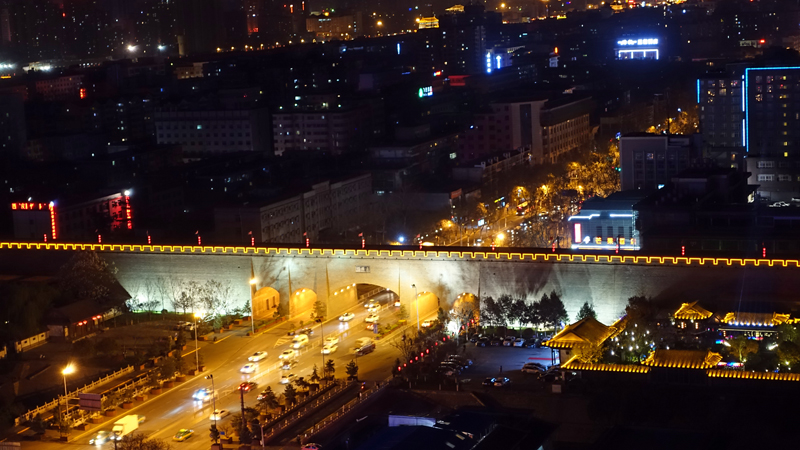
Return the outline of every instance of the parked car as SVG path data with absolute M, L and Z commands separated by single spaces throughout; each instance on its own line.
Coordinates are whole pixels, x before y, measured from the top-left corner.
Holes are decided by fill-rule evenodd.
M 497 387 L 501 387 L 506 385 L 510 383 L 510 379 L 506 377 L 496 377 L 493 385 Z
M 474 363 L 473 362 L 472 360 L 463 356 L 457 355 L 447 355 L 449 356 L 445 359 L 459 362 L 463 364 L 463 365 L 470 366 Z
M 518 338 L 513 342 L 513 346 L 516 347 L 524 347 L 524 345 L 526 342 L 527 341 L 523 338 Z
M 456 368 L 447 366 L 441 366 L 436 369 L 436 372 L 442 375 L 447 376 L 457 376 L 461 374 L 461 371 Z
M 440 367 L 449 367 L 457 369 L 460 371 L 462 371 L 466 370 L 467 366 L 465 366 L 455 361 L 444 361 L 440 363 Z
M 503 344 L 503 339 L 499 337 L 493 337 L 490 341 L 490 345 L 493 346 L 502 346 Z
M 264 359 L 269 355 L 266 351 L 259 351 L 248 357 L 248 361 L 252 362 L 256 362 L 260 361 Z
M 322 446 L 318 444 L 314 443 L 306 443 L 308 444 L 304 444 L 301 448 L 301 450 L 322 450 Z
M 174 442 L 175 441 L 182 442 L 186 440 L 192 436 L 193 434 L 193 430 L 189 429 L 180 429 L 173 437 Z
M 476 346 L 479 347 L 484 347 L 488 345 L 490 345 L 490 339 L 486 337 L 480 337 L 475 343 Z
M 355 316 L 355 314 L 351 312 L 347 312 L 339 316 L 339 321 L 346 322 L 352 320 Z
M 546 372 L 544 366 L 538 363 L 525 363 L 521 370 L 522 373 L 531 374 L 542 374 Z
M 474 334 L 469 337 L 469 342 L 474 343 L 478 341 L 482 336 L 481 336 L 477 334 Z
M 491 377 L 487 377 L 482 383 L 483 386 L 493 386 L 496 379 L 497 378 Z
M 503 339 L 502 344 L 504 346 L 512 346 L 515 340 L 515 337 L 511 336 L 508 336 Z

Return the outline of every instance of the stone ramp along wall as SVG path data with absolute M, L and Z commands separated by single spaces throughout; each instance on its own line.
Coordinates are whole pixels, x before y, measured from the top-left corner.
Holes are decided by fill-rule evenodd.
M 790 309 L 797 296 L 792 282 L 798 273 L 798 262 L 793 260 L 703 258 L 537 253 L 410 251 L 233 247 L 191 247 L 37 244 L 0 244 L 0 274 L 41 275 L 54 274 L 75 250 L 95 250 L 116 266 L 120 283 L 136 298 L 150 297 L 173 310 L 170 300 L 161 294 L 163 285 L 189 281 L 226 280 L 231 282 L 231 305 L 240 306 L 251 302 L 251 292 L 259 302 L 256 308 L 257 319 L 271 317 L 281 303 L 293 317 L 306 318 L 317 299 L 325 303 L 330 318 L 357 304 L 356 286 L 361 283 L 385 287 L 396 293 L 411 314 L 415 314 L 415 292 L 427 300 L 420 302 L 420 315 L 432 313 L 439 306 L 448 307 L 460 294 L 467 293 L 482 297 L 509 294 L 533 301 L 554 290 L 560 294 L 572 319 L 585 301 L 593 304 L 601 322 L 610 323 L 620 316 L 629 297 L 643 295 L 670 302 L 677 306 L 683 302 L 698 300 L 707 308 L 720 311 L 744 309 L 757 312 Z M 252 292 L 250 279 L 255 279 Z

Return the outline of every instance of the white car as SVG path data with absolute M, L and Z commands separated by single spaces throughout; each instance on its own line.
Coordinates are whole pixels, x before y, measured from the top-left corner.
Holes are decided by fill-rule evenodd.
M 352 320 L 355 316 L 355 314 L 351 312 L 347 312 L 347 313 L 342 314 L 339 318 L 340 321 L 345 322 Z
M 379 321 L 379 316 L 380 315 L 372 313 L 374 314 L 371 314 L 364 320 L 368 323 L 374 323 Z
M 284 351 L 280 356 L 279 354 L 279 359 L 284 359 L 289 360 L 293 359 L 297 356 L 297 352 L 293 349 L 289 349 Z
M 527 363 L 522 366 L 521 373 L 532 374 L 542 374 L 546 372 L 544 366 L 538 363 Z
M 261 361 L 262 360 L 266 358 L 268 354 L 266 351 L 260 351 L 255 353 L 248 358 L 248 361 L 255 362 Z
M 326 344 L 322 349 L 322 354 L 330 354 L 335 352 L 338 348 L 338 346 L 334 344 Z
M 378 303 L 376 303 L 371 305 L 367 308 L 368 312 L 372 313 L 376 313 L 381 310 L 381 305 Z
M 399 299 L 395 301 L 394 305 L 395 307 L 399 307 L 401 306 L 401 302 Z
M 371 307 L 372 306 L 378 302 L 374 299 L 370 299 L 367 303 L 364 304 L 364 307 L 367 308 Z
M 230 411 L 229 411 L 225 409 L 217 409 L 219 410 L 215 410 L 210 416 L 209 419 L 213 421 L 217 421 L 222 419 L 230 414 Z
M 426 327 L 424 328 L 430 327 L 433 325 L 434 321 L 433 319 L 428 319 L 424 321 L 423 321 L 421 325 L 421 327 Z
M 240 369 L 241 374 L 242 373 L 247 374 L 251 374 L 255 372 L 257 365 L 254 363 L 249 363 L 245 365 Z
M 339 343 L 339 338 L 335 336 L 332 336 L 325 338 L 325 341 L 324 345 L 335 345 Z
M 280 384 L 288 384 L 294 379 L 296 375 L 292 373 L 281 376 Z

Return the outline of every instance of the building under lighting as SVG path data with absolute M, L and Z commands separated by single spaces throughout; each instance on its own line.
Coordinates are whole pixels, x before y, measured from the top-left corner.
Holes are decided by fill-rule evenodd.
M 618 40 L 615 49 L 616 58 L 620 60 L 643 60 L 648 59 L 659 60 L 659 38 L 623 38 Z
M 647 196 L 645 191 L 619 191 L 605 198 L 599 197 L 592 197 L 584 201 L 579 213 L 568 218 L 572 235 L 571 249 L 596 250 L 640 250 L 642 244 L 639 231 L 636 227 L 637 213 L 634 209 L 635 205 Z

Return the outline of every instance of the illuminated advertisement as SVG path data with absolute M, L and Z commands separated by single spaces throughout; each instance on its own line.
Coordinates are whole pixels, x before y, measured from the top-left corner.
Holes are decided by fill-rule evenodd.
M 655 38 L 637 38 L 635 39 L 621 39 L 617 41 L 616 54 L 618 60 L 636 60 L 648 59 L 659 60 L 659 39 Z

